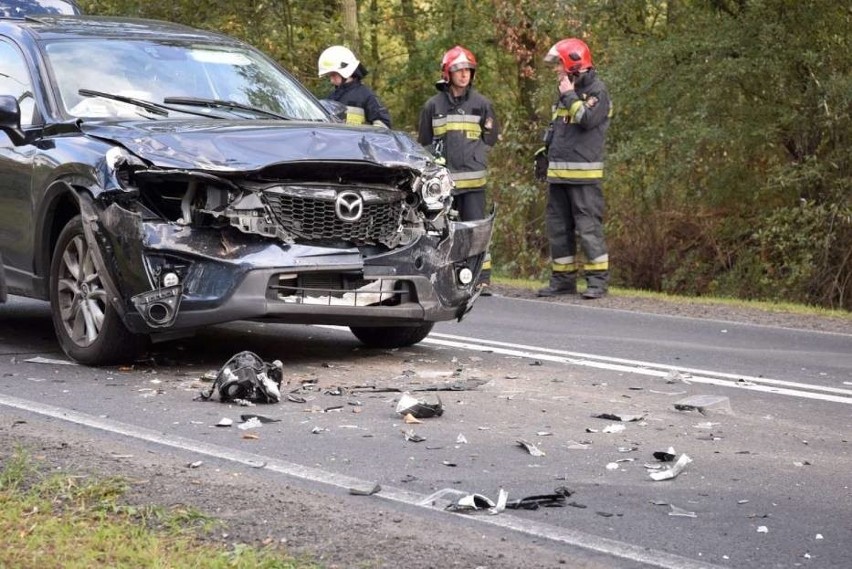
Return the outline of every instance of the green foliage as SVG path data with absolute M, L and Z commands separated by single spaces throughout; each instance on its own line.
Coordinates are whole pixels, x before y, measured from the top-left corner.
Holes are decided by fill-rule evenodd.
M 414 133 L 421 105 L 433 94 L 443 52 L 455 44 L 465 45 L 478 56 L 476 87 L 493 101 L 504 126 L 503 140 L 492 150 L 489 195 L 499 209 L 492 250 L 497 272 L 510 276 L 541 276 L 546 272 L 548 250 L 544 227 L 545 188 L 532 180 L 531 157 L 539 142 L 554 96 L 553 77 L 540 63 L 548 48 L 561 37 L 578 36 L 589 42 L 598 71 L 613 95 L 615 114 L 609 134 L 605 192 L 608 204 L 607 233 L 615 283 L 661 291 L 700 294 L 712 293 L 806 301 L 851 309 L 852 265 L 847 213 L 852 199 L 852 45 L 852 12 L 844 0 L 544 0 L 537 2 L 450 0 L 372 0 L 358 2 L 362 45 L 360 57 L 372 73 L 366 79 L 390 109 L 396 128 Z M 92 13 L 160 18 L 235 35 L 266 51 L 322 97 L 329 85 L 316 77 L 316 57 L 328 45 L 344 42 L 339 1 L 271 0 L 247 3 L 218 0 L 153 0 L 82 0 L 83 8 Z M 809 224 L 797 237 L 797 222 Z M 817 240 L 806 255 L 808 238 Z

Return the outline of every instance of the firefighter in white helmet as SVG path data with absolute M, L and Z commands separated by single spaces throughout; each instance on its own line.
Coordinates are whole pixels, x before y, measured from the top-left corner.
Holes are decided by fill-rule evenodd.
M 330 83 L 335 87 L 327 98 L 341 103 L 347 106 L 346 123 L 359 125 L 366 124 L 377 126 L 391 127 L 390 113 L 370 88 L 362 83 L 362 79 L 367 75 L 368 71 L 350 49 L 336 44 L 323 51 L 318 60 L 318 73 L 320 77 L 328 76 Z
M 458 44 L 446 52 L 442 58 L 441 67 L 442 79 L 435 84 L 440 92 L 429 99 L 421 110 L 418 132 L 418 141 L 425 146 L 433 148 L 436 154 L 443 158 L 454 182 L 454 208 L 458 211 L 462 221 L 480 220 L 486 218 L 487 156 L 491 148 L 499 139 L 500 130 L 492 102 L 472 87 L 477 65 L 474 53 Z M 479 282 L 482 296 L 490 296 L 491 259 L 488 253 L 482 265 Z

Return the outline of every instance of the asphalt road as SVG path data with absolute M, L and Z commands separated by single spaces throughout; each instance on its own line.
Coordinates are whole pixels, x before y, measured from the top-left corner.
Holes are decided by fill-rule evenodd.
M 590 551 L 612 561 L 612 567 L 852 567 L 852 455 L 852 335 L 822 333 L 502 298 L 482 299 L 465 322 L 441 324 L 423 344 L 406 350 L 365 350 L 347 331 L 333 328 L 241 323 L 207 329 L 193 339 L 157 347 L 152 357 L 129 366 L 101 369 L 65 365 L 52 334 L 47 306 L 18 299 L 0 309 L 0 404 L 16 412 L 77 424 L 106 438 L 125 437 L 185 454 L 188 462 L 201 456 L 264 469 L 283 480 L 303 479 L 332 491 L 379 483 L 383 490 L 373 498 L 428 516 L 464 494 L 475 492 L 495 499 L 502 487 L 512 499 L 570 489 L 566 507 L 466 517 L 463 524 L 498 526 L 509 540 L 534 540 L 554 549 L 554 557 Z M 205 385 L 199 378 L 245 348 L 285 364 L 287 388 L 306 400 L 248 409 L 193 399 Z M 394 410 L 400 394 L 371 387 L 407 389 L 439 385 L 458 379 L 482 384 L 472 390 L 415 393 L 430 403 L 441 399 L 444 415 L 408 426 Z M 652 453 L 670 448 L 692 460 L 671 480 L 653 481 L 645 465 L 660 467 Z M 711 397 L 716 405 L 705 413 L 675 409 L 675 403 L 694 396 Z M 240 415 L 249 411 L 279 420 L 256 429 L 239 430 Z M 592 417 L 602 412 L 639 420 L 622 422 Z M 545 453 L 535 457 L 518 444 L 521 439 Z M 215 427 L 223 417 L 235 420 L 233 428 Z M 423 442 L 406 441 L 405 432 L 425 438 Z

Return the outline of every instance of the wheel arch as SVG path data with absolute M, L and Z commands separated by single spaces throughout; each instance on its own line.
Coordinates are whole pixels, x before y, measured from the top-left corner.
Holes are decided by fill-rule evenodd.
M 81 214 L 80 198 L 79 193 L 87 189 L 67 180 L 59 180 L 50 185 L 44 195 L 40 212 L 36 222 L 35 235 L 34 268 L 39 284 L 39 294 L 46 298 L 48 294 L 48 282 L 53 254 L 61 231 L 74 216 Z

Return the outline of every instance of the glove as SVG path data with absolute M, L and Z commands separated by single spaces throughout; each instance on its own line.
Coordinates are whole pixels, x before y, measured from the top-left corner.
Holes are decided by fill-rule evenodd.
M 547 177 L 548 162 L 547 151 L 547 147 L 540 147 L 534 154 L 534 176 L 537 181 L 546 181 Z

